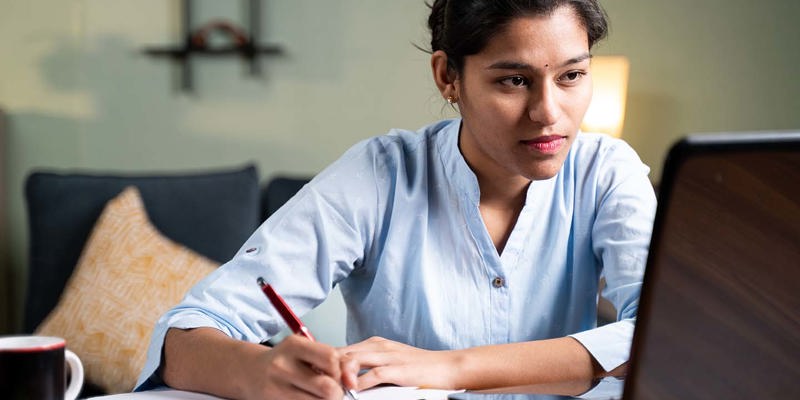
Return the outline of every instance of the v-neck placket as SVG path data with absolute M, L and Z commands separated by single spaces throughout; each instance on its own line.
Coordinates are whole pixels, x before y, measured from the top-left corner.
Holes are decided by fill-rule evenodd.
M 528 204 L 530 195 L 526 196 L 526 203 L 513 228 L 502 254 L 499 254 L 489 234 L 479 210 L 480 198 L 480 190 L 477 178 L 458 149 L 458 132 L 460 122 L 447 128 L 455 131 L 449 131 L 444 141 L 440 143 L 440 151 L 443 156 L 444 167 L 451 181 L 470 233 L 480 255 L 484 274 L 484 280 L 491 304 L 491 319 L 489 334 L 493 343 L 508 343 L 511 339 L 511 294 L 509 290 L 514 284 L 509 282 L 509 274 L 516 269 L 535 213 L 531 212 Z

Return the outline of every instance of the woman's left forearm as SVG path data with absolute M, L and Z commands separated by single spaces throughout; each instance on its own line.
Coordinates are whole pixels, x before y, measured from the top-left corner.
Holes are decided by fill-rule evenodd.
M 480 389 L 569 381 L 588 381 L 605 374 L 586 348 L 570 336 L 561 338 L 508 344 L 481 346 L 452 352 L 454 368 L 459 372 L 453 375 L 459 380 L 453 385 L 459 388 Z

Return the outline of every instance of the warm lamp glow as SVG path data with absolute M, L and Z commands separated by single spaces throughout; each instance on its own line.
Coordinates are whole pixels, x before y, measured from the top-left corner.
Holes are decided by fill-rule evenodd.
M 629 63 L 626 57 L 618 56 L 596 56 L 591 59 L 591 73 L 593 80 L 593 97 L 581 127 L 582 131 L 605 133 L 615 137 L 621 136 L 625 111 L 626 98 L 629 67 Z

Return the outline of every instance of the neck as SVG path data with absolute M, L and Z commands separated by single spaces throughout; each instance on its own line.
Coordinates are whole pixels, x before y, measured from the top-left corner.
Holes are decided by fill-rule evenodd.
M 509 207 L 515 208 L 520 207 L 524 204 L 527 193 L 527 189 L 530 184 L 530 180 L 521 176 L 506 176 L 502 177 L 494 176 L 489 176 L 481 174 L 476 171 L 480 190 L 480 205 Z
M 479 185 L 481 206 L 489 206 L 495 208 L 521 208 L 524 203 L 528 187 L 531 181 L 522 175 L 516 174 L 504 168 L 492 160 L 489 156 L 482 153 L 478 146 L 472 141 L 470 136 L 463 132 L 463 121 L 459 131 L 458 144 L 459 149 L 469 167 L 476 176 Z
M 518 177 L 495 179 L 484 177 L 478 175 L 478 181 L 480 189 L 480 196 L 479 209 L 485 226 L 497 250 L 498 254 L 502 254 L 506 243 L 524 206 L 528 187 L 530 181 Z

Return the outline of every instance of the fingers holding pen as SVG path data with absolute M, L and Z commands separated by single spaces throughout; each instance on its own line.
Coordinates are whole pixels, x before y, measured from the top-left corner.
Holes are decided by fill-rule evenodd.
M 268 364 L 262 371 L 272 377 L 267 381 L 281 382 L 281 388 L 291 393 L 292 397 L 303 398 L 307 394 L 311 398 L 334 399 L 341 399 L 343 394 L 342 385 L 343 377 L 354 374 L 350 372 L 343 375 L 343 367 L 351 372 L 354 366 L 342 362 L 342 357 L 333 347 L 320 343 L 311 341 L 298 335 L 290 335 L 273 349 L 264 354 L 269 358 Z
M 318 342 L 311 341 L 299 335 L 289 335 L 282 341 L 280 345 L 284 346 L 295 355 L 300 360 L 310 365 L 319 372 L 332 377 L 337 377 L 341 376 L 340 360 L 341 356 L 334 347 Z
M 294 335 L 291 343 L 293 346 L 298 339 L 300 339 L 296 344 L 300 346 L 302 353 L 301 359 L 309 365 L 318 375 L 310 379 L 309 382 L 322 390 L 323 397 L 330 393 L 335 393 L 336 399 L 341 398 L 342 393 L 342 389 L 356 389 L 358 383 L 357 379 L 360 368 L 358 361 L 348 355 L 343 355 L 334 348 L 328 345 L 305 341 L 300 336 Z
M 342 387 L 346 389 L 356 389 L 358 385 L 358 374 L 360 370 L 360 366 L 359 361 L 349 355 L 340 353 L 334 348 L 327 345 L 317 343 L 313 346 L 317 351 L 310 351 L 302 354 L 303 361 L 309 364 L 318 373 L 320 377 L 330 377 L 339 390 L 338 395 L 342 395 L 341 391 Z M 306 348 L 308 343 L 300 343 Z M 326 379 L 326 385 L 330 383 Z

